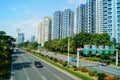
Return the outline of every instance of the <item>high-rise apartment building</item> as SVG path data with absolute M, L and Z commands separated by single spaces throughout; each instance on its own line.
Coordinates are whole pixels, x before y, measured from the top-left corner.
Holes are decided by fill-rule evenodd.
M 91 33 L 95 33 L 95 0 L 86 0 L 85 9 L 85 32 Z
M 63 20 L 62 16 L 62 12 L 59 10 L 60 11 L 55 11 L 54 15 L 53 16 L 53 39 L 61 39 L 62 37 L 62 18 Z
M 95 33 L 100 33 L 98 34 L 105 32 L 104 28 L 105 30 L 103 23 L 104 22 L 103 19 L 103 0 L 95 0 L 95 7 L 94 5 L 95 9 Z
M 120 0 L 96 0 L 96 7 L 95 5 L 96 9 L 96 33 L 104 33 L 104 32 L 109 34 L 111 38 L 112 41 L 116 43 L 120 43 L 120 26 L 119 28 L 120 24 Z
M 74 12 L 70 9 L 65 9 L 63 12 L 59 11 L 55 11 L 53 19 L 54 19 L 53 22 L 53 39 L 62 39 L 68 36 L 72 36 L 70 37 L 74 36 Z
M 85 24 L 85 32 L 92 33 L 108 33 L 110 36 L 112 41 L 116 43 L 120 43 L 120 0 L 86 0 L 85 9 L 85 13 L 86 14 L 82 14 L 82 11 L 83 13 L 82 8 L 84 11 L 82 3 L 77 9 L 76 24 L 77 29 L 77 33 L 81 31 L 82 31 L 84 25 L 81 24 Z M 85 15 L 84 19 L 85 18 L 84 20 L 83 17 Z M 84 23 L 81 21 L 85 21 Z
M 64 38 L 68 36 L 72 37 L 73 35 L 74 37 L 74 12 L 70 9 L 65 9 L 63 12 L 63 20 L 62 24 L 63 22 L 62 33 L 62 38 Z
M 23 43 L 25 39 L 24 37 L 24 33 L 18 33 L 18 44 Z
M 108 17 L 107 22 L 108 34 L 110 35 L 112 40 L 117 43 L 120 43 L 120 0 L 108 0 L 107 3 L 107 19 Z M 107 0 L 105 0 L 105 1 L 106 1 Z
M 31 36 L 31 42 L 34 42 L 35 40 L 35 36 Z
M 77 7 L 76 14 L 76 33 L 78 34 L 80 32 L 85 31 L 85 4 L 81 4 L 81 5 Z
M 52 36 L 52 17 L 44 17 L 43 21 L 38 25 L 38 43 L 42 45 L 43 46 L 44 46 L 44 42 L 47 41 L 51 40 Z

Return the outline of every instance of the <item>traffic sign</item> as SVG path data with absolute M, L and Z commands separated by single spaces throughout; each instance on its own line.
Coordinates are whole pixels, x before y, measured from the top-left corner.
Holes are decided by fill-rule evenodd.
M 104 46 L 100 45 L 98 51 L 99 54 L 102 54 L 103 52 L 103 47 Z
M 96 45 L 92 45 L 92 54 L 96 54 Z
M 115 46 L 113 45 L 111 46 L 110 47 L 110 53 L 113 54 L 114 54 L 115 48 Z
M 88 45 L 84 45 L 83 55 L 84 54 L 88 54 L 89 52 L 90 46 Z
M 44 46 L 42 46 L 38 45 L 38 48 L 44 48 Z
M 107 54 L 109 53 L 109 46 L 105 46 L 105 48 L 104 53 Z

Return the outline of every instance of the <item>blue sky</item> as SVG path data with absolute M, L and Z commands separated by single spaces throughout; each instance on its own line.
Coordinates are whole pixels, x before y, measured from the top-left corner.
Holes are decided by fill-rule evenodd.
M 22 31 L 25 35 L 26 40 L 31 38 L 30 37 L 30 36 L 35 35 L 35 36 L 37 35 L 37 31 L 38 25 L 43 18 L 43 17 L 48 16 L 52 16 L 54 12 L 55 11 L 59 10 L 63 11 L 65 9 L 69 8 L 73 10 L 74 11 L 76 11 L 77 6 L 82 3 L 85 3 L 85 0 L 0 0 L 0 31 L 4 31 L 9 35 L 14 36 L 12 37 L 16 37 L 17 33 L 16 29 L 21 29 L 21 33 Z

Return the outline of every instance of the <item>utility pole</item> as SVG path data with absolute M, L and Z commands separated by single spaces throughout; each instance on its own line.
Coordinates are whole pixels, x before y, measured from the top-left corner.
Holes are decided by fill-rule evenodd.
M 69 26 L 68 29 L 68 67 L 70 63 L 69 60 L 70 62 L 69 57 Z

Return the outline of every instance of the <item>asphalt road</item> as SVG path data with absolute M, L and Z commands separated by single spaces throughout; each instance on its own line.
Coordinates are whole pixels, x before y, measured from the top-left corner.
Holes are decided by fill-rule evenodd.
M 67 73 L 64 72 L 64 73 L 61 71 L 57 69 L 52 66 L 41 60 L 36 57 L 24 52 L 20 51 L 21 50 L 16 50 L 16 51 L 12 56 L 12 62 L 11 69 L 12 67 L 11 75 L 11 79 L 9 80 L 78 80 L 78 79 L 72 76 L 67 74 Z M 35 60 L 40 60 L 40 62 L 45 66 L 41 68 L 36 68 L 34 64 L 33 64 Z
M 105 66 L 100 66 L 96 63 L 98 62 L 86 61 L 88 60 L 81 60 L 80 58 L 79 65 L 80 66 L 85 67 L 91 70 L 98 71 L 99 72 L 103 72 L 107 74 L 109 74 L 113 76 L 119 77 L 120 79 L 120 67 L 112 66 L 109 65 Z M 58 58 L 56 59 L 61 59 L 65 61 L 67 61 L 67 56 L 62 55 L 58 54 L 54 54 L 46 52 L 41 51 L 41 55 L 42 54 L 50 56 Z M 70 64 L 76 65 L 78 63 L 71 61 L 70 60 Z

